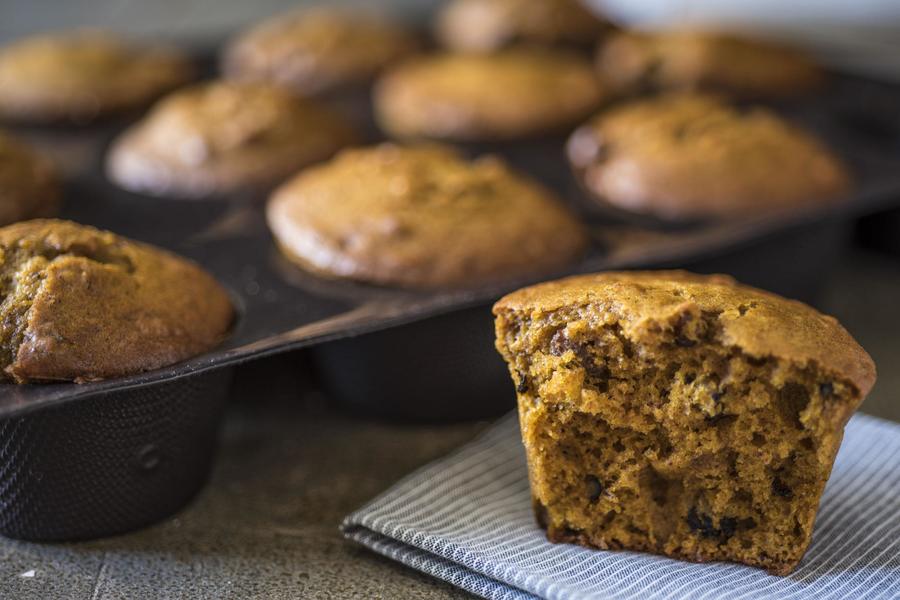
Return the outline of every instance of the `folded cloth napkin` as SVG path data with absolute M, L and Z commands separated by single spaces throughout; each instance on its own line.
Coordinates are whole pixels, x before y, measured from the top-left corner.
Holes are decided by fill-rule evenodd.
M 799 568 L 788 577 L 772 577 L 762 570 L 729 563 L 692 564 L 649 554 L 592 550 L 566 544 L 550 544 L 533 518 L 524 454 L 515 415 L 510 415 L 462 449 L 413 473 L 344 521 L 343 534 L 379 553 L 486 598 L 499 599 L 525 598 L 710 599 L 900 598 L 900 425 L 863 415 L 854 416 L 846 428 L 844 441 L 822 500 L 811 545 Z

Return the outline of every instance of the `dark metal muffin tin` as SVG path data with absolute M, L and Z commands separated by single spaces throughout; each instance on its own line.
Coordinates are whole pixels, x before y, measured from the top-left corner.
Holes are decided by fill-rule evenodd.
M 730 272 L 746 282 L 810 301 L 840 246 L 851 219 L 888 207 L 900 197 L 900 172 L 892 155 L 886 158 L 876 119 L 895 120 L 900 88 L 841 77 L 830 92 L 807 103 L 781 107 L 785 113 L 818 131 L 850 162 L 857 177 L 857 192 L 843 204 L 820 209 L 670 229 L 623 223 L 590 214 L 563 158 L 562 139 L 465 147 L 468 153 L 496 151 L 552 188 L 584 216 L 596 239 L 590 254 L 566 271 L 474 289 L 423 292 L 320 279 L 291 266 L 279 254 L 264 223 L 263 199 L 201 201 L 149 198 L 117 189 L 102 177 L 102 151 L 119 126 L 108 126 L 98 130 L 25 130 L 20 133 L 68 159 L 71 175 L 62 216 L 164 247 L 197 261 L 231 290 L 239 315 L 230 336 L 214 351 L 163 369 L 91 384 L 0 385 L 0 534 L 34 540 L 82 539 L 127 531 L 171 514 L 194 494 L 206 476 L 232 368 L 240 363 L 308 346 L 321 382 L 346 409 L 398 419 L 451 420 L 489 416 L 507 410 L 514 402 L 512 386 L 494 347 L 490 304 L 503 293 L 537 279 L 610 269 L 685 267 L 700 271 Z M 870 99 L 877 98 L 882 110 L 873 114 Z M 360 103 L 350 100 L 342 105 L 359 111 Z M 367 115 L 357 112 L 357 120 L 368 122 Z

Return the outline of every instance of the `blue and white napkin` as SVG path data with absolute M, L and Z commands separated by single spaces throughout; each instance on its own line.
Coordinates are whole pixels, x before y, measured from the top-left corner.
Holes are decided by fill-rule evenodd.
M 484 597 L 494 599 L 550 598 L 567 599 L 585 598 L 650 600 L 663 599 L 789 599 L 900 598 L 900 425 L 859 414 L 850 421 L 820 508 L 812 543 L 799 568 L 788 577 L 773 577 L 758 569 L 727 563 L 693 564 L 648 554 L 591 550 L 572 545 L 549 543 L 533 519 L 524 454 L 515 415 L 511 415 L 458 451 L 415 472 L 345 520 L 341 527 L 345 535 L 377 552 Z

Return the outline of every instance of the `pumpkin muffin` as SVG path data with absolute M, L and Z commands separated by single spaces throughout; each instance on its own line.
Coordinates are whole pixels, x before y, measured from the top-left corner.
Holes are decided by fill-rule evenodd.
M 546 190 L 538 184 L 515 173 L 496 157 L 484 157 L 470 162 L 448 147 L 433 145 L 405 147 L 387 144 L 344 151 L 329 163 L 307 169 L 276 191 L 266 209 L 269 226 L 286 257 L 308 271 L 329 277 L 352 279 L 371 283 L 419 288 L 458 287 L 529 276 L 560 269 L 583 254 L 588 246 L 588 236 L 578 221 Z
M 169 365 L 210 350 L 225 337 L 234 315 L 227 293 L 214 279 L 193 263 L 162 250 L 86 226 L 59 220 L 32 220 L 0 228 L 0 377 L 19 383 L 51 381 L 89 381 L 128 375 Z
M 596 62 L 602 77 L 617 93 L 628 94 L 669 90 L 696 90 L 720 92 L 736 98 L 767 98 L 789 96 L 810 92 L 822 84 L 825 79 L 822 70 L 805 55 L 798 51 L 769 43 L 722 34 L 694 31 L 671 31 L 658 33 L 623 32 L 610 36 L 598 49 Z
M 52 215 L 58 207 L 61 195 L 60 187 L 56 172 L 50 162 L 37 154 L 26 145 L 0 131 L 0 226 L 35 217 Z
M 877 373 L 870 357 L 836 320 L 801 303 L 738 284 L 725 276 L 702 276 L 681 272 L 633 272 L 580 276 L 533 286 L 510 294 L 495 304 L 497 343 L 515 382 L 535 511 L 550 540 L 599 548 L 645 551 L 693 561 L 737 561 L 783 575 L 795 569 L 809 544 L 817 509 L 848 419 L 872 387 Z
M 222 67 L 226 77 L 244 81 L 268 81 L 288 88 L 301 95 L 312 95 L 367 83 L 386 65 L 416 49 L 418 45 L 416 38 L 402 28 L 374 17 L 325 8 L 301 10 L 274 17 L 254 27 L 240 36 L 226 48 L 222 61 Z
M 435 34 L 444 46 L 450 49 L 463 52 L 491 52 L 515 44 L 558 45 L 585 47 L 593 45 L 609 30 L 609 25 L 597 17 L 576 0 L 450 0 L 439 12 L 435 26 Z
M 603 88 L 587 62 L 576 55 L 559 51 L 526 49 L 511 49 L 492 54 L 443 54 L 413 59 L 387 72 L 376 85 L 374 102 L 377 122 L 384 130 L 393 136 L 405 138 L 425 138 L 466 141 L 510 140 L 563 131 L 584 118 L 600 105 L 604 95 Z
M 306 165 L 329 157 L 338 149 L 354 141 L 355 134 L 339 117 L 312 101 L 300 99 L 279 88 L 266 84 L 219 81 L 197 85 L 174 93 L 160 101 L 146 117 L 123 134 L 113 145 L 108 157 L 107 172 L 112 180 L 126 189 L 156 195 L 169 195 L 192 198 L 235 192 L 267 190 Z
M 170 48 L 136 45 L 105 32 L 91 31 L 77 31 L 26 38 L 0 49 L 0 119 L 35 122 L 69 121 L 83 123 L 114 113 L 142 107 L 158 96 L 193 77 L 193 67 L 184 55 Z
M 843 163 L 813 136 L 793 126 L 765 108 L 738 109 L 710 96 L 694 95 L 674 95 L 630 103 L 602 113 L 573 133 L 567 145 L 569 159 L 584 186 L 599 203 L 632 212 L 670 220 L 688 220 L 729 217 L 797 208 L 841 199 L 850 190 L 850 177 Z

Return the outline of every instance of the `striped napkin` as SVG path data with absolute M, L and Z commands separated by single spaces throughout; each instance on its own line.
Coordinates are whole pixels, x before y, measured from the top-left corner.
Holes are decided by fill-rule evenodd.
M 761 570 L 729 563 L 692 564 L 648 554 L 589 550 L 573 545 L 549 543 L 533 519 L 524 455 L 515 415 L 510 415 L 462 449 L 413 473 L 344 521 L 343 534 L 379 553 L 489 599 L 551 598 L 654 599 L 787 599 L 900 598 L 900 425 L 863 415 L 852 417 L 821 504 L 812 543 L 799 568 L 790 577 L 771 577 Z

